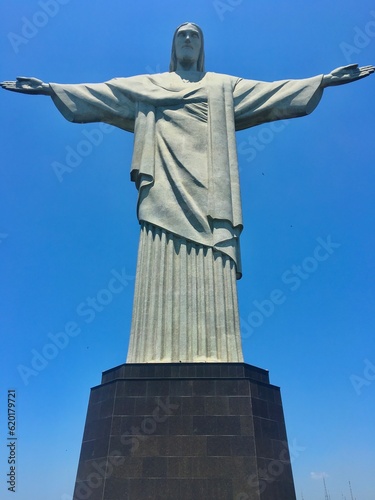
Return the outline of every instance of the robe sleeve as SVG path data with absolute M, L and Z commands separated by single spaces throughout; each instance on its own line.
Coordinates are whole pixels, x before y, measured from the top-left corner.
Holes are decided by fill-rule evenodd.
M 52 99 L 57 108 L 67 120 L 76 123 L 104 122 L 134 133 L 134 125 L 136 104 L 136 100 L 131 89 L 135 82 L 130 82 L 130 86 L 125 84 L 132 78 L 117 78 L 104 83 L 94 84 L 59 84 L 51 83 L 50 85 L 53 91 Z
M 236 130 L 240 130 L 264 123 L 279 120 L 304 116 L 312 112 L 318 104 L 322 96 L 323 92 L 321 85 L 323 74 L 312 78 L 297 80 L 287 80 L 272 82 L 264 82 L 241 79 L 237 79 L 233 94 L 234 99 L 235 119 Z

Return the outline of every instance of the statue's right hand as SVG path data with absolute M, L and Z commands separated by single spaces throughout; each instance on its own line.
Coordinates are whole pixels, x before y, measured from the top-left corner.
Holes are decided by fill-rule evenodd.
M 31 94 L 39 94 L 50 95 L 50 87 L 41 80 L 36 78 L 30 77 L 17 77 L 16 81 L 5 81 L 0 83 L 0 86 L 5 89 L 10 91 Z

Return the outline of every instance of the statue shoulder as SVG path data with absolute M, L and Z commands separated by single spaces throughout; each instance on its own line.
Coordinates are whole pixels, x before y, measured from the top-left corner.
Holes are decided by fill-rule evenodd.
M 214 85 L 220 85 L 228 88 L 229 87 L 233 89 L 241 79 L 239 77 L 226 74 L 219 73 L 213 72 L 207 72 L 207 77 L 210 82 Z

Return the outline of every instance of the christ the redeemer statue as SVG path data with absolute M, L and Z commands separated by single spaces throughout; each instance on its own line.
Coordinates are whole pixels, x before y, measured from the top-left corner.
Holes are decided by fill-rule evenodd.
M 202 30 L 194 23 L 186 23 L 177 28 L 173 41 L 170 71 L 165 73 L 113 79 L 100 84 L 47 84 L 35 78 L 19 78 L 14 82 L 3 82 L 1 87 L 15 92 L 50 95 L 58 109 L 67 120 L 77 123 L 105 122 L 135 134 L 131 174 L 139 193 L 137 212 L 141 228 L 128 363 L 167 362 L 243 362 L 240 334 L 236 281 L 241 275 L 239 240 L 242 229 L 242 221 L 235 132 L 267 122 L 303 116 L 312 112 L 319 102 L 325 87 L 344 84 L 363 78 L 374 72 L 374 67 L 352 65 L 341 67 L 328 74 L 300 80 L 285 80 L 268 83 L 208 72 L 204 68 L 204 43 Z

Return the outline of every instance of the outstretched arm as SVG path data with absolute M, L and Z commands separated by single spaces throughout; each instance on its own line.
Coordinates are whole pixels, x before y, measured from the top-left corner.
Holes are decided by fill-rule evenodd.
M 335 86 L 353 82 L 366 77 L 375 72 L 375 67 L 370 65 L 369 66 L 359 67 L 358 64 L 352 64 L 337 68 L 331 71 L 328 75 L 324 75 L 322 80 L 321 87 L 324 88 L 331 86 Z
M 10 91 L 29 94 L 40 95 L 48 95 L 52 96 L 53 92 L 49 84 L 45 83 L 41 80 L 31 77 L 17 77 L 16 81 L 8 81 L 0 82 L 0 86 L 5 89 Z
M 45 83 L 41 80 L 36 78 L 19 77 L 16 81 L 8 81 L 0 82 L 0 87 L 10 91 L 15 92 L 38 95 L 49 95 L 58 109 L 67 120 L 76 123 L 85 123 L 102 122 L 110 124 L 128 131 L 134 132 L 136 108 L 136 103 L 140 93 L 138 89 L 142 89 L 146 79 L 142 76 L 127 78 L 113 79 L 103 83 L 83 84 L 67 84 Z

